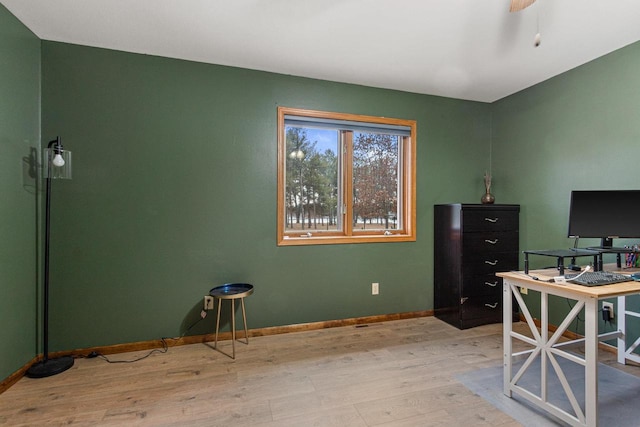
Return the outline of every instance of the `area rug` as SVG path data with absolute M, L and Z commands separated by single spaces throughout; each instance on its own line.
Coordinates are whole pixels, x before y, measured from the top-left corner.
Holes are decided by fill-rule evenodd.
M 640 378 L 631 375 L 604 364 L 599 364 L 598 371 L 598 422 L 599 426 L 640 426 L 640 405 L 637 400 L 640 395 Z M 460 374 L 456 378 L 469 389 L 489 402 L 497 408 L 510 416 L 526 427 L 547 427 L 568 425 L 554 416 L 538 408 L 516 394 L 511 399 L 503 394 L 503 370 L 501 365 Z M 559 357 L 561 365 L 578 401 L 583 407 L 584 397 L 584 368 Z M 554 404 L 572 413 L 569 402 L 556 376 L 551 374 L 547 381 L 549 398 Z M 539 362 L 530 367 L 519 383 L 539 395 L 540 380 L 536 373 L 540 372 Z

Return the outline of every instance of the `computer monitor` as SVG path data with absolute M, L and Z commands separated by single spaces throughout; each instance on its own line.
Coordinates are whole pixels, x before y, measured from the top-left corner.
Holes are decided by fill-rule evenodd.
M 569 216 L 568 236 L 574 238 L 600 238 L 602 248 L 612 247 L 613 238 L 640 238 L 640 190 L 591 190 L 589 191 L 572 191 Z

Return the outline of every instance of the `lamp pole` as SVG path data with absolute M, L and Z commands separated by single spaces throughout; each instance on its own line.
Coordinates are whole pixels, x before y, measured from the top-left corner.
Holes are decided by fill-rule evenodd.
M 51 182 L 54 178 L 70 178 L 70 152 L 64 150 L 59 137 L 49 143 L 45 152 L 47 172 L 46 177 L 45 218 L 44 266 L 44 290 L 43 313 L 43 359 L 35 363 L 27 370 L 26 375 L 32 378 L 42 378 L 58 374 L 65 371 L 74 365 L 74 359 L 70 356 L 66 356 L 53 359 L 49 358 L 48 343 L 49 327 L 48 329 L 49 303 L 49 280 L 50 258 L 50 217 L 51 195 Z M 54 168 L 57 168 L 55 176 L 54 175 Z M 69 177 L 64 175 L 69 173 Z

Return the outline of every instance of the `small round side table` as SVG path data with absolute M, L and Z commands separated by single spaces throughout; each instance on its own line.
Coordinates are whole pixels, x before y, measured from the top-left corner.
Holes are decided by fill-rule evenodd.
M 213 297 L 214 301 L 218 299 L 218 304 L 216 326 L 214 348 L 217 349 L 217 344 L 222 300 L 230 300 L 231 304 L 231 316 L 232 324 L 231 328 L 232 334 L 232 354 L 231 358 L 235 360 L 235 346 L 236 336 L 235 313 L 235 300 L 240 299 L 242 310 L 244 328 L 246 341 L 245 344 L 248 344 L 248 334 L 244 298 L 252 294 L 255 291 L 253 285 L 244 283 L 230 283 L 212 288 L 208 294 Z

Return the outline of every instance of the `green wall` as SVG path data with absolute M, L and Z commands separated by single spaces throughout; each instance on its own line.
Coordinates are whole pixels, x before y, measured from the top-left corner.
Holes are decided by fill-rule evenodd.
M 6 378 L 33 358 L 36 353 L 37 309 L 37 192 L 36 165 L 40 135 L 40 41 L 0 4 L 0 326 L 0 380 Z
M 637 174 L 640 155 L 640 121 L 638 117 L 640 106 L 640 43 L 635 43 L 554 78 L 492 104 L 492 147 L 496 186 L 502 189 L 497 193 L 521 204 L 521 249 L 550 249 L 572 247 L 573 240 L 567 238 L 570 190 L 608 189 L 639 189 L 640 183 Z M 555 264 L 552 260 L 542 257 L 531 257 L 532 265 L 537 268 Z M 569 306 L 563 299 L 553 306 L 556 313 L 564 313 Z M 580 239 L 580 247 L 600 244 L 597 239 Z M 635 241 L 617 240 L 613 243 L 619 246 Z M 608 256 L 604 262 L 614 262 L 614 256 Z M 559 317 L 553 316 L 551 321 L 558 325 Z
M 73 181 L 54 181 L 52 220 L 51 346 L 54 350 L 123 343 L 179 335 L 198 318 L 203 296 L 214 286 L 228 282 L 254 283 L 257 292 L 246 300 L 249 327 L 253 328 L 431 309 L 433 305 L 432 205 L 447 202 L 478 202 L 483 192 L 482 176 L 489 163 L 490 105 L 281 75 L 51 42 L 43 42 L 43 141 L 61 135 L 66 148 L 73 152 Z M 296 247 L 276 247 L 276 108 L 282 106 L 414 119 L 418 122 L 417 201 L 417 241 L 409 243 L 364 244 Z M 189 333 L 212 332 L 214 316 L 209 316 Z M 371 282 L 380 282 L 380 296 L 371 296 Z

